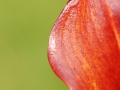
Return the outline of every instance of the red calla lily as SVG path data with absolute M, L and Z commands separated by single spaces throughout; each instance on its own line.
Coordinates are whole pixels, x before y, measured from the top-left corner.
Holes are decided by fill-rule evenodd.
M 65 8 L 57 20 L 51 32 L 50 39 L 49 38 L 48 57 L 51 66 L 53 70 L 59 78 L 67 84 L 70 89 L 71 90 L 120 90 L 120 0 L 69 0 Z

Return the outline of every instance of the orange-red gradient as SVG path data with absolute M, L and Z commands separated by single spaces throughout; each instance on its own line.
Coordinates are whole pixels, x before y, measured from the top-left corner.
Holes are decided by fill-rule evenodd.
M 48 57 L 49 61 L 52 68 L 56 75 L 66 83 L 70 89 L 71 90 L 120 90 L 120 0 L 69 0 L 69 1 L 59 17 L 56 22 L 51 32 L 50 39 L 49 38 Z

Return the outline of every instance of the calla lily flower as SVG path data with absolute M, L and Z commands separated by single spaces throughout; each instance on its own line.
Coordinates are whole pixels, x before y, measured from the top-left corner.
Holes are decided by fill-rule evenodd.
M 48 56 L 49 62 L 52 68 L 55 73 L 70 89 L 71 90 L 120 90 L 120 0 L 69 0 L 67 4 L 53 27 L 51 33 L 49 40 L 48 52 Z

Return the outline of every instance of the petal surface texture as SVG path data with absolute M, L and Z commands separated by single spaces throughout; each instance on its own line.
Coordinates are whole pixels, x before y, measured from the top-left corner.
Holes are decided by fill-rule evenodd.
M 64 82 L 67 84 L 70 89 L 71 90 L 120 90 L 120 0 L 69 0 L 66 6 L 57 20 L 51 32 L 50 38 L 49 39 L 48 54 L 48 58 L 51 66 L 56 75 Z

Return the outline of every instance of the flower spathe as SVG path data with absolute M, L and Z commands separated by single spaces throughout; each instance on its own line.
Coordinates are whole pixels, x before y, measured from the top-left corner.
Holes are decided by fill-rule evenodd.
M 61 14 L 57 20 L 51 32 L 50 38 L 49 39 L 48 54 L 48 58 L 51 66 L 56 75 L 63 81 L 66 83 L 71 90 L 120 90 L 120 0 L 69 0 L 69 1 L 65 7 Z

